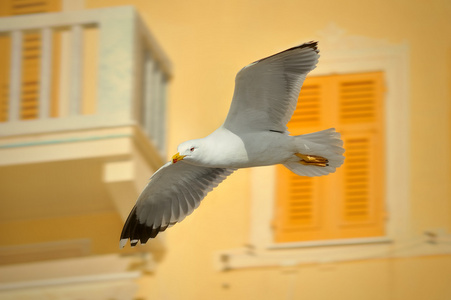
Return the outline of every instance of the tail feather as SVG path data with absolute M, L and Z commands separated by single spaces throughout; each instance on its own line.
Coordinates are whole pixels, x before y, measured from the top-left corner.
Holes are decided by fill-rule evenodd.
M 299 163 L 299 158 L 293 155 L 293 159 L 283 165 L 298 175 L 312 177 L 326 175 L 330 173 L 334 173 L 338 167 L 342 165 L 344 161 L 343 153 L 345 152 L 340 133 L 336 132 L 334 128 L 321 131 L 297 136 L 294 137 L 296 146 L 299 153 L 306 155 L 314 155 L 323 157 L 327 159 L 328 163 L 326 167 L 311 165 L 306 165 Z

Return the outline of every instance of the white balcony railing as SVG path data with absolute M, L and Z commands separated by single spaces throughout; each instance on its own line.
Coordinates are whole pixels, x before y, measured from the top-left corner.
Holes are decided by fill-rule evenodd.
M 171 74 L 171 67 L 169 61 L 148 30 L 133 7 L 115 7 L 111 8 L 68 12 L 50 13 L 0 18 L 0 36 L 8 46 L 5 53 L 8 58 L 7 80 L 2 84 L 4 99 L 2 100 L 3 118 L 0 122 L 0 137 L 5 137 L 63 131 L 135 125 L 139 125 L 153 142 L 161 154 L 165 154 L 166 108 L 166 87 Z M 24 81 L 25 60 L 24 51 L 25 36 L 33 34 L 39 38 L 36 97 L 34 107 L 35 113 L 32 118 L 24 117 L 23 110 L 31 105 L 26 102 L 26 85 Z

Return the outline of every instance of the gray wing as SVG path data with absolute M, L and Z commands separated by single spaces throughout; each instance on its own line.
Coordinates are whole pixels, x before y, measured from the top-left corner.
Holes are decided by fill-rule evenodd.
M 229 175 L 236 169 L 218 168 L 211 168 L 191 165 L 181 161 L 174 164 L 169 162 L 163 166 L 151 177 L 150 181 L 142 192 L 127 219 L 123 228 L 120 239 L 120 248 L 124 247 L 127 241 L 130 240 L 131 245 L 134 246 L 140 241 L 143 245 L 150 238 L 154 238 L 159 233 L 175 223 L 180 222 L 197 208 L 203 198 Z
M 235 81 L 235 90 L 231 106 L 225 122 L 223 126 L 232 131 L 237 132 L 249 129 L 252 130 L 269 130 L 285 132 L 287 128 L 286 125 L 290 119 L 296 107 L 297 101 L 301 87 L 308 73 L 315 68 L 319 57 L 317 46 L 317 42 L 310 42 L 292 48 L 250 64 L 238 72 Z

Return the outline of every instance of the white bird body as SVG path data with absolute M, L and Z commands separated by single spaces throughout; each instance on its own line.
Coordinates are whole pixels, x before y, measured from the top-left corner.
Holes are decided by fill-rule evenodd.
M 185 158 L 185 161 L 190 164 L 208 167 L 221 168 L 244 168 L 262 166 L 284 163 L 292 156 L 295 149 L 291 136 L 274 132 L 267 131 L 259 132 L 247 132 L 236 134 L 222 126 L 203 139 L 195 140 L 196 144 L 191 141 L 190 145 L 197 144 L 201 145 L 202 153 L 197 161 L 193 161 Z M 180 144 L 182 149 L 185 144 Z
M 310 42 L 292 48 L 250 64 L 239 71 L 235 81 L 235 90 L 231 106 L 224 124 L 207 137 L 185 142 L 178 146 L 178 153 L 167 163 L 155 172 L 139 197 L 128 218 L 121 233 L 120 246 L 123 247 L 129 239 L 133 247 L 140 241 L 142 245 L 168 227 L 180 222 L 197 208 L 205 195 L 237 169 L 242 168 L 282 164 L 295 173 L 302 176 L 320 176 L 334 172 L 344 161 L 342 143 L 339 133 L 332 129 L 296 136 L 290 136 L 286 126 L 296 108 L 298 96 L 303 82 L 310 71 L 315 68 L 319 57 L 316 42 Z
M 328 153 L 329 145 L 325 146 L 314 142 L 309 139 L 309 135 L 291 136 L 287 132 L 263 131 L 246 131 L 239 133 L 235 133 L 222 126 L 211 134 L 202 139 L 190 140 L 179 145 L 178 149 L 179 153 L 185 155 L 184 160 L 186 163 L 194 165 L 215 168 L 244 168 L 282 164 L 300 161 L 294 153 L 301 153 L 314 154 L 333 158 L 334 154 Z M 329 136 L 336 139 L 340 135 L 330 128 L 329 130 L 317 132 L 316 134 L 323 134 L 325 139 Z M 194 146 L 196 153 L 195 160 L 190 157 L 184 149 L 190 149 Z M 334 167 L 341 165 L 341 141 L 337 141 L 339 149 L 339 165 Z M 327 167 L 321 171 L 328 171 L 332 172 L 331 168 Z M 307 170 L 316 166 L 304 166 Z M 312 174 L 304 174 L 307 176 L 312 176 Z

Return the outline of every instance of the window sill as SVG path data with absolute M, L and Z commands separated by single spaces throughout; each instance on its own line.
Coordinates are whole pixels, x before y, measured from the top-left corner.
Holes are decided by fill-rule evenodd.
M 338 246 L 352 245 L 371 244 L 390 243 L 393 241 L 387 237 L 377 237 L 375 238 L 360 238 L 332 240 L 311 241 L 303 242 L 277 243 L 274 243 L 267 246 L 267 250 L 280 249 L 289 249 L 298 248 L 315 247 Z
M 328 264 L 340 262 L 366 260 L 409 257 L 429 256 L 436 255 L 447 255 L 451 254 L 451 247 L 449 242 L 437 242 L 430 240 L 425 236 L 408 240 L 401 242 L 395 242 L 388 238 L 376 238 L 345 240 L 314 242 L 307 242 L 279 244 L 273 244 L 261 249 L 250 246 L 235 249 L 231 249 L 218 252 L 215 256 L 215 268 L 219 271 L 227 271 L 237 269 L 261 267 L 293 267 L 310 264 Z M 451 235 L 445 238 L 451 242 Z

